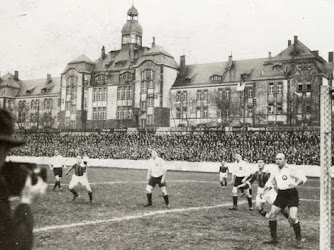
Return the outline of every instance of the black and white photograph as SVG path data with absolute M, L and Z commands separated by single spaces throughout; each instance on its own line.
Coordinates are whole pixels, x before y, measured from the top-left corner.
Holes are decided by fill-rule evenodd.
M 334 0 L 235 0 L 96 0 L 2 0 L 0 6 L 0 224 L 0 250 L 104 249 L 108 250 L 137 249 L 221 249 L 232 250 L 313 249 L 327 250 L 334 249 L 332 183 L 334 157 L 333 124 L 334 90 Z

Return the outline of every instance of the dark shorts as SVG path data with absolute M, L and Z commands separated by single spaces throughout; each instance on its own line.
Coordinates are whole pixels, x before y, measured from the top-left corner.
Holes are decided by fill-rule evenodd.
M 290 209 L 290 207 L 298 207 L 299 203 L 299 199 L 298 192 L 296 188 L 292 188 L 294 189 L 282 190 L 278 190 L 277 198 L 276 199 L 273 204 L 274 205 L 282 209 L 284 209 L 287 205 Z
M 166 182 L 163 183 L 161 182 L 162 176 L 158 177 L 151 177 L 148 184 L 149 185 L 153 187 L 157 186 L 155 185 L 158 184 L 159 186 L 160 187 L 164 187 L 166 186 Z
M 63 169 L 61 168 L 55 168 L 53 169 L 54 173 L 54 176 L 57 176 L 62 177 L 63 173 Z
M 232 186 L 236 187 L 242 184 L 243 184 L 242 181 L 243 178 L 244 180 L 244 177 L 235 177 L 234 185 Z M 242 189 L 247 189 L 250 187 L 247 185 L 241 188 Z

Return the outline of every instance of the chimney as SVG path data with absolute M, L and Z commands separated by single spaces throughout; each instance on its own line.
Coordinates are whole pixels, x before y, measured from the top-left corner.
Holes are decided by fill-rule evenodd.
M 14 80 L 18 80 L 19 78 L 19 73 L 20 72 L 16 71 L 14 73 Z
M 333 63 L 333 51 L 331 52 L 329 52 L 328 55 L 328 62 Z
M 47 74 L 47 82 L 48 84 L 51 80 L 51 74 Z
M 184 70 L 185 66 L 185 55 L 181 55 L 180 58 L 180 72 L 182 72 Z
M 291 44 L 291 40 L 288 40 L 288 48 Z
M 155 37 L 153 36 L 152 48 L 155 47 Z
M 105 48 L 106 47 L 102 46 L 101 53 L 101 59 L 103 60 L 105 57 Z
M 230 55 L 229 58 L 229 62 L 232 62 L 232 55 Z
M 315 53 L 313 54 L 319 55 L 319 50 L 315 50 L 311 52 Z
M 298 36 L 294 36 L 294 42 L 295 44 L 298 40 Z
M 271 59 L 272 58 L 271 53 L 270 51 L 268 54 L 269 59 Z

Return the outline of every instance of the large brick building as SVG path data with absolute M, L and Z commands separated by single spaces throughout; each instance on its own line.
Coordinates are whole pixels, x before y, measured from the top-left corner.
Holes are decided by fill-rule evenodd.
M 127 20 L 121 31 L 121 49 L 107 52 L 103 46 L 99 58 L 93 61 L 86 56 L 82 55 L 68 63 L 60 78 L 53 78 L 48 74 L 45 79 L 29 80 L 24 81 L 19 79 L 18 72 L 1 76 L 0 81 L 0 106 L 11 110 L 17 118 L 17 128 L 36 129 L 59 128 L 64 129 L 145 128 L 192 126 L 211 126 L 216 127 L 265 126 L 274 124 L 297 125 L 319 125 L 319 86 L 323 80 L 333 81 L 333 52 L 329 52 L 328 62 L 319 56 L 318 51 L 311 51 L 295 36 L 293 42 L 288 41 L 288 46 L 276 56 L 269 55 L 265 58 L 242 60 L 234 60 L 231 55 L 226 62 L 187 65 L 185 55 L 181 56 L 179 66 L 173 57 L 160 46 L 156 45 L 154 37 L 150 48 L 142 45 L 143 30 L 138 21 L 138 11 L 132 6 L 127 13 Z
M 186 65 L 184 55 L 180 60 L 180 72 L 171 90 L 172 109 L 171 114 L 171 126 L 258 126 L 278 124 L 293 125 L 304 125 L 308 126 L 319 125 L 319 106 L 320 102 L 319 95 L 320 84 L 325 80 L 331 80 L 333 76 L 333 52 L 329 52 L 328 64 L 323 58 L 319 56 L 318 51 L 310 51 L 295 35 L 293 43 L 289 40 L 287 48 L 274 57 L 269 53 L 267 58 L 244 60 L 233 60 L 232 55 L 226 62 L 204 64 Z
M 122 29 L 121 36 L 122 45 L 120 50 L 116 50 L 106 53 L 103 46 L 100 57 L 93 62 L 84 55 L 81 56 L 68 64 L 61 77 L 61 127 L 65 128 L 69 127 L 83 129 L 105 128 L 150 127 L 169 127 L 170 101 L 169 92 L 176 78 L 178 71 L 178 65 L 172 56 L 161 47 L 156 45 L 153 37 L 152 48 L 142 46 L 142 28 L 138 21 L 138 11 L 132 6 L 127 13 L 128 18 Z

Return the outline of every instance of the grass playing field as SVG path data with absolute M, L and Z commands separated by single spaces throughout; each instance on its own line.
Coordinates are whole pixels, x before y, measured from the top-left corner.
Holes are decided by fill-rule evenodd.
M 148 208 L 142 207 L 146 202 L 145 185 L 146 171 L 103 168 L 91 168 L 87 174 L 93 188 L 95 204 L 90 204 L 87 192 L 80 185 L 77 189 L 81 197 L 71 202 L 72 194 L 68 191 L 69 175 L 63 178 L 63 193 L 52 191 L 53 177 L 50 172 L 48 181 L 50 185 L 46 196 L 36 202 L 33 206 L 35 217 L 35 249 L 184 249 L 294 249 L 295 243 L 293 230 L 283 216 L 278 217 L 278 232 L 280 244 L 276 247 L 266 246 L 261 243 L 270 238 L 268 221 L 259 215 L 257 211 L 249 211 L 247 203 L 245 198 L 239 198 L 239 211 L 233 211 L 227 210 L 231 205 L 231 186 L 224 190 L 220 186 L 218 180 L 218 174 L 181 172 L 168 172 L 167 181 L 167 188 L 170 198 L 171 210 L 166 209 L 160 189 L 156 187 L 153 191 L 153 206 Z M 305 185 L 299 188 L 299 192 L 301 200 L 299 214 L 301 223 L 305 249 L 319 249 L 319 179 L 309 179 Z M 254 198 L 256 193 L 256 185 L 254 185 Z

